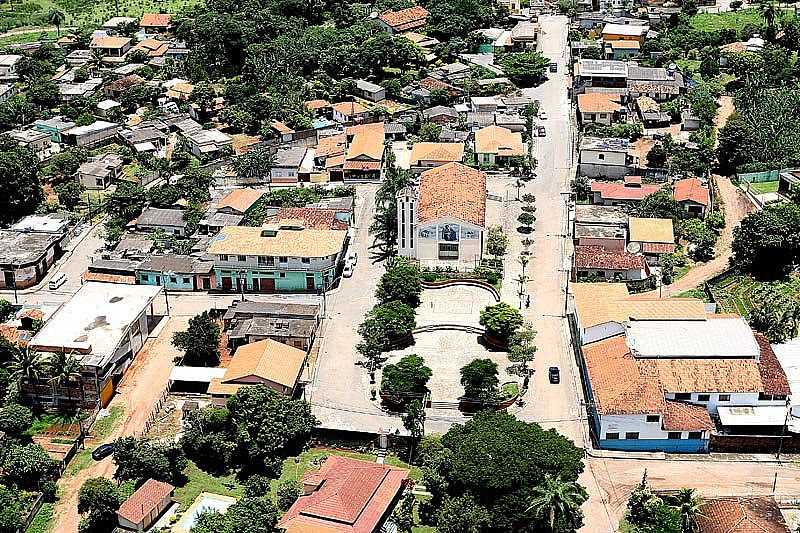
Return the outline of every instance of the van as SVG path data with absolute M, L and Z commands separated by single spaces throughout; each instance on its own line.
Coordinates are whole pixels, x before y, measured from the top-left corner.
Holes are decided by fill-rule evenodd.
M 62 272 L 58 272 L 51 278 L 48 284 L 48 288 L 51 290 L 56 290 L 67 281 L 67 276 Z

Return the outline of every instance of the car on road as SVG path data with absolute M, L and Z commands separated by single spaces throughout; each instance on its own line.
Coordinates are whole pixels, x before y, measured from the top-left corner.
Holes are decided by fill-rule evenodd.
M 358 256 L 357 252 L 350 252 L 347 258 L 347 262 L 353 265 L 354 266 L 357 264 Z
M 96 461 L 99 461 L 113 454 L 115 447 L 113 443 L 109 443 L 107 444 L 103 444 L 94 449 L 91 454 L 93 459 Z
M 539 117 L 537 117 L 541 120 L 547 120 L 548 116 L 546 112 L 547 111 L 541 110 L 539 113 Z
M 540 137 L 545 137 L 546 135 L 546 130 L 544 126 L 541 126 L 537 127 L 537 135 Z
M 560 371 L 558 367 L 554 366 L 549 368 L 548 374 L 549 380 L 551 384 L 556 384 L 560 383 Z
M 347 262 L 344 267 L 342 272 L 342 276 L 346 278 L 352 277 L 354 269 L 354 264 L 350 262 Z
M 52 277 L 48 283 L 49 290 L 56 290 L 67 281 L 67 276 L 62 272 L 58 272 Z
M 557 64 L 556 62 L 552 62 L 550 63 L 549 64 L 549 71 L 553 73 L 557 72 Z

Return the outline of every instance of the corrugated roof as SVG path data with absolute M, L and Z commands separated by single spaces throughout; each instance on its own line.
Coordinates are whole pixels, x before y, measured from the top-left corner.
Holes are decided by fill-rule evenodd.
M 750 327 L 744 319 L 738 316 L 731 318 L 720 318 L 712 320 L 634 320 L 628 321 L 626 334 L 630 348 L 637 357 L 720 357 L 753 358 L 758 357 L 760 350 Z

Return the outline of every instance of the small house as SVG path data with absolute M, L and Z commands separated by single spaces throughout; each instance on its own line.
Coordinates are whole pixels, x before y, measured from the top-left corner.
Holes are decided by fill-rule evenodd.
M 117 510 L 117 516 L 119 525 L 123 530 L 141 532 L 148 530 L 157 520 L 173 503 L 172 498 L 174 488 L 171 484 L 150 478 L 135 491 Z
M 122 178 L 124 162 L 120 155 L 109 153 L 82 163 L 79 167 L 77 174 L 77 181 L 87 189 L 92 190 L 105 190 L 114 182 Z
M 184 211 L 179 209 L 167 209 L 147 207 L 135 221 L 136 230 L 146 232 L 162 229 L 167 235 L 186 236 L 187 223 L 184 219 Z
M 386 91 L 384 87 L 361 79 L 355 80 L 355 92 L 360 97 L 373 102 L 378 102 L 386 99 Z

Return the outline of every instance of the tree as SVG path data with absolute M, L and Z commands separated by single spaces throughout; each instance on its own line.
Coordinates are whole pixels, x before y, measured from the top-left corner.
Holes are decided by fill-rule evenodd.
M 411 491 L 407 491 L 393 511 L 391 517 L 391 521 L 396 525 L 399 532 L 402 533 L 412 533 L 415 525 L 414 512 L 416 504 L 416 498 Z
M 420 440 L 424 435 L 426 414 L 425 409 L 422 403 L 418 398 L 408 403 L 405 412 L 402 417 L 402 421 L 405 429 L 408 430 L 411 437 L 411 443 L 409 449 L 409 462 L 413 461 L 414 451 L 414 444 Z
M 67 209 L 71 211 L 75 209 L 80 203 L 82 194 L 84 189 L 82 185 L 76 181 L 69 181 L 67 182 L 56 186 L 55 191 L 58 197 L 59 203 Z
M 536 332 L 530 323 L 526 323 L 516 331 L 509 339 L 509 350 L 508 357 L 511 362 L 521 362 L 523 370 L 527 367 L 527 363 L 533 359 L 537 350 L 535 342 Z
M 523 323 L 523 319 L 519 311 L 504 302 L 491 306 L 481 309 L 479 323 L 486 328 L 486 334 L 502 343 L 507 343 L 511 337 Z
M 287 479 L 280 482 L 277 489 L 276 498 L 278 509 L 283 512 L 287 511 L 302 493 L 302 488 L 299 482 L 293 479 Z
M 0 484 L 0 532 L 5 533 L 15 533 L 19 531 L 22 526 L 22 520 L 23 510 L 22 503 L 24 499 L 18 490 Z
M 584 200 L 588 199 L 591 192 L 591 183 L 588 177 L 584 176 L 578 176 L 572 181 L 571 188 L 572 192 L 575 193 L 578 200 Z
M 251 497 L 263 496 L 269 494 L 271 490 L 271 478 L 262 474 L 253 474 L 246 479 L 245 486 L 245 495 Z
M 2 469 L 4 473 L 4 481 L 16 485 L 25 490 L 37 490 L 43 485 L 54 478 L 57 470 L 57 462 L 50 458 L 46 451 L 39 444 L 31 444 L 23 445 L 13 444 L 7 450 L 2 465 Z
M 439 142 L 440 136 L 442 129 L 441 125 L 431 122 L 426 122 L 421 125 L 418 136 L 419 134 L 420 141 L 429 142 Z
M 173 345 L 184 351 L 183 364 L 191 366 L 215 366 L 219 363 L 220 326 L 210 317 L 207 310 L 189 320 L 188 329 L 182 332 L 176 332 L 173 336 Z
M 382 373 L 381 392 L 389 395 L 396 396 L 401 404 L 412 399 L 422 397 L 427 391 L 427 384 L 433 372 L 425 363 L 423 358 L 415 354 L 409 354 L 400 359 L 399 363 L 386 365 Z
M 466 398 L 479 400 L 485 403 L 491 403 L 497 400 L 498 392 L 498 387 L 499 383 L 497 363 L 488 358 L 484 359 L 475 359 L 460 369 L 461 378 L 460 381 L 465 390 L 464 395 Z
M 14 315 L 15 311 L 15 306 L 8 301 L 9 300 L 0 299 L 0 322 L 5 322 Z
M 117 468 L 113 478 L 123 481 L 128 480 L 144 480 L 151 478 L 176 485 L 181 483 L 183 479 L 183 471 L 188 463 L 185 455 L 181 447 L 173 443 L 164 444 L 145 440 L 138 440 L 133 437 L 121 437 L 114 442 L 114 449 L 113 460 Z
M 234 161 L 234 167 L 238 175 L 244 178 L 255 179 L 261 182 L 269 181 L 270 172 L 275 163 L 275 154 L 272 154 L 268 148 L 259 146 L 251 149 L 239 156 Z
M 704 222 L 699 219 L 691 219 L 682 223 L 681 231 L 686 239 L 690 243 L 690 256 L 697 261 L 708 261 L 714 257 L 714 249 L 717 239 L 717 234 L 708 227 Z
M 401 302 L 413 308 L 419 307 L 420 301 L 420 297 L 422 290 L 420 270 L 416 265 L 404 258 L 397 258 L 389 268 L 382 276 L 376 289 L 376 298 L 383 304 L 394 301 Z
M 534 214 L 528 211 L 523 211 L 518 217 L 518 221 L 524 228 L 526 233 L 530 232 L 532 226 L 536 220 L 536 218 Z
M 642 218 L 668 218 L 676 221 L 681 219 L 685 216 L 685 212 L 680 205 L 674 199 L 671 191 L 669 187 L 664 187 L 658 191 L 653 193 L 644 198 L 637 208 L 637 215 Z
M 436 515 L 437 531 L 441 533 L 481 533 L 487 530 L 491 524 L 491 516 L 485 508 L 477 503 L 473 497 L 468 495 L 446 498 Z
M 233 429 L 227 408 L 209 407 L 191 411 L 184 420 L 184 426 L 181 441 L 181 445 L 186 455 L 196 463 L 200 468 L 213 473 L 224 473 L 232 467 L 236 451 L 236 443 L 232 437 Z
M 60 402 L 61 393 L 60 389 L 67 387 L 73 382 L 78 381 L 81 395 L 83 394 L 82 375 L 81 373 L 82 365 L 72 353 L 58 352 L 50 355 L 47 361 L 47 372 L 49 376 L 49 380 L 52 387 L 54 403 L 58 409 Z M 81 396 L 81 404 L 84 400 Z
M 696 521 L 697 517 L 701 515 L 703 500 L 696 494 L 694 489 L 687 488 L 683 488 L 678 491 L 676 498 L 676 503 L 675 507 L 679 510 L 681 518 L 681 533 L 693 533 L 698 530 Z
M 15 439 L 20 439 L 27 430 L 31 427 L 33 420 L 33 416 L 31 412 L 28 408 L 18 404 L 10 403 L 0 409 L 0 432 L 3 432 L 8 438 Z
M 762 210 L 747 215 L 736 229 L 734 228 L 732 247 L 735 262 L 743 271 L 752 273 L 765 277 L 777 277 L 782 275 L 795 265 L 800 257 L 800 205 L 793 203 L 783 203 L 775 205 L 768 205 Z
M 57 176 L 63 179 L 71 177 L 77 172 L 81 164 L 88 160 L 88 155 L 85 149 L 78 147 L 69 147 L 60 152 L 52 157 L 49 162 L 50 170 Z
M 103 477 L 88 478 L 81 487 L 78 496 L 78 512 L 85 517 L 85 524 L 80 531 L 92 532 L 111 531 L 117 524 L 117 517 L 116 512 L 122 502 L 115 485 L 110 479 Z
M 269 496 L 260 497 L 244 497 L 230 507 L 224 515 L 214 512 L 201 513 L 192 529 L 192 533 L 273 533 L 278 519 L 278 511 Z
M 26 215 L 32 214 L 41 203 L 44 198 L 38 174 L 39 168 L 39 160 L 31 149 L 17 145 L 16 141 L 3 134 L 0 138 L 0 223 L 9 224 Z
M 106 210 L 108 214 L 125 222 L 129 221 L 141 214 L 145 204 L 146 194 L 144 188 L 137 184 L 124 180 L 118 183 L 116 190 L 106 196 Z
M 529 509 L 535 516 L 540 517 L 546 516 L 549 524 L 550 530 L 554 532 L 556 520 L 563 520 L 575 527 L 579 522 L 580 506 L 589 498 L 584 488 L 574 481 L 565 481 L 546 474 L 543 485 L 537 487 L 533 489 L 534 496 L 531 500 Z
M 508 245 L 508 236 L 503 232 L 502 227 L 496 225 L 489 227 L 486 244 L 487 253 L 494 256 L 495 260 L 506 254 Z
M 182 190 L 175 185 L 169 184 L 163 184 L 163 185 L 152 187 L 148 189 L 146 194 L 148 203 L 154 207 L 166 208 L 171 207 L 182 198 Z
M 358 328 L 358 332 L 363 341 L 355 347 L 359 352 L 370 361 L 371 369 L 374 369 L 374 363 L 380 355 L 391 347 L 392 342 L 409 335 L 416 326 L 416 322 L 414 309 L 399 301 L 391 301 L 374 307 L 367 315 L 364 321 Z
M 373 222 L 370 226 L 369 230 L 374 239 L 374 243 L 371 247 L 373 262 L 378 262 L 394 257 L 396 253 L 398 224 L 397 223 L 397 194 L 411 183 L 413 177 L 409 171 L 404 169 L 398 169 L 395 165 L 395 160 L 392 152 L 388 151 L 385 164 L 386 170 L 384 180 L 375 196 L 375 214 Z
M 646 156 L 647 160 L 647 166 L 653 168 L 662 168 L 666 167 L 668 156 L 668 154 L 663 145 L 659 144 L 655 144 L 650 150 Z
M 512 53 L 504 56 L 499 60 L 506 75 L 515 83 L 524 87 L 534 85 L 541 81 L 550 61 L 540 53 L 535 51 Z
M 12 377 L 19 382 L 26 380 L 32 382 L 36 382 L 45 375 L 47 367 L 46 360 L 42 354 L 29 348 L 22 350 L 17 350 L 12 353 L 12 360 L 9 366 Z

